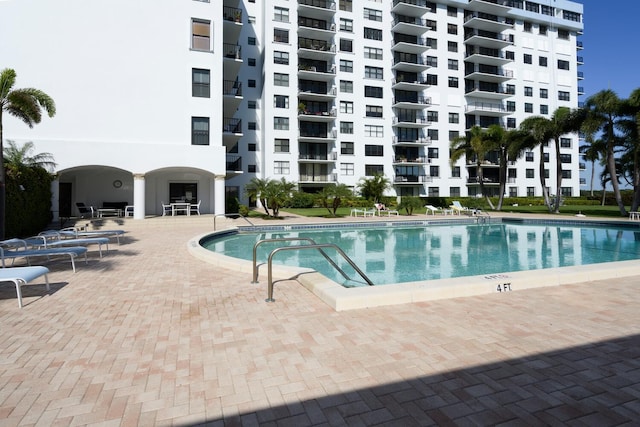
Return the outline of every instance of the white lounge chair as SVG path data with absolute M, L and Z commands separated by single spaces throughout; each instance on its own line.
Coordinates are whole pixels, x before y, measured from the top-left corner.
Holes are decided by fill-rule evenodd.
M 53 230 L 49 230 L 40 233 L 36 236 L 26 239 L 27 243 L 32 246 L 48 248 L 47 247 L 81 246 L 98 245 L 100 259 L 102 257 L 102 245 L 106 245 L 107 253 L 109 249 L 109 238 L 105 237 L 81 237 L 79 238 L 67 236 L 63 236 L 60 232 Z
M 85 263 L 88 263 L 87 256 L 87 248 L 79 246 L 50 248 L 34 249 L 29 249 L 28 244 L 25 240 L 19 239 L 11 239 L 0 242 L 0 255 L 3 269 L 5 266 L 5 260 L 11 259 L 12 263 L 17 258 L 25 258 L 30 266 L 30 259 L 34 257 L 47 257 L 49 260 L 51 256 L 61 255 L 70 257 L 73 271 L 76 272 L 75 263 L 75 258 L 79 255 L 84 255 Z
M 161 202 L 162 210 L 162 216 L 166 216 L 167 214 L 171 214 L 173 213 L 171 204 L 164 204 L 164 202 Z
M 81 238 L 104 237 L 110 238 L 114 237 L 117 239 L 117 243 L 120 244 L 120 237 L 125 234 L 125 230 L 86 230 L 73 227 L 67 227 L 69 228 L 64 228 L 59 231 L 60 234 L 65 237 Z
M 356 216 L 354 217 L 360 216 L 360 215 L 364 217 L 368 215 L 369 214 L 373 214 L 371 215 L 372 217 L 374 213 L 375 215 L 375 210 L 370 210 L 362 208 L 352 208 L 351 211 L 350 216 Z
M 380 203 L 376 203 L 374 207 L 379 217 L 383 211 L 384 212 L 387 213 L 387 216 L 392 216 L 390 215 L 394 214 L 398 217 L 399 213 L 397 210 L 387 209 L 385 205 Z
M 197 204 L 190 204 L 190 214 L 195 213 L 198 215 L 200 215 L 200 210 L 201 200 L 199 200 Z
M 442 213 L 443 211 L 443 209 L 438 207 L 434 207 L 433 205 L 425 205 L 426 211 L 426 215 L 430 215 L 428 214 L 434 215 L 437 213 Z
M 34 280 L 39 277 L 44 275 L 47 293 L 50 289 L 47 273 L 48 275 L 49 271 L 46 267 L 40 266 L 29 266 L 27 267 L 20 267 L 4 268 L 0 269 L 0 282 L 11 282 L 15 283 L 19 309 L 23 307 L 22 300 L 22 292 L 21 287 Z
M 470 212 L 469 208 L 462 206 L 459 201 L 453 201 L 451 206 L 449 208 L 453 209 L 453 213 L 459 215 L 464 212 L 466 214 L 470 214 Z

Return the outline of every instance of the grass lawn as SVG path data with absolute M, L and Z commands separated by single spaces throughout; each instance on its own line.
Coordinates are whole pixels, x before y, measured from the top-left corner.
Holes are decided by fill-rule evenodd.
M 579 213 L 589 216 L 608 217 L 614 219 L 618 219 L 622 218 L 617 206 L 581 205 L 567 205 L 560 208 L 560 216 L 574 216 Z M 546 206 L 537 205 L 531 206 L 512 206 L 503 206 L 502 212 L 523 213 L 547 214 L 551 216 L 557 216 L 554 214 L 549 214 Z M 309 208 L 307 209 L 287 209 L 284 211 L 297 215 L 308 217 L 324 217 L 331 218 L 328 210 L 324 208 Z M 337 212 L 338 217 L 350 216 L 351 207 L 340 207 Z M 425 211 L 422 207 L 421 209 L 414 210 L 413 217 L 425 215 Z M 405 210 L 399 210 L 401 216 L 406 216 Z M 265 211 L 259 211 L 262 215 Z M 488 210 L 489 213 L 493 212 Z

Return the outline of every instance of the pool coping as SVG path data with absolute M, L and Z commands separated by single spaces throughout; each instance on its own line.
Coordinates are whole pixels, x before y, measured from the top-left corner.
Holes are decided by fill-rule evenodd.
M 616 279 L 637 275 L 640 270 L 640 260 L 630 260 L 577 266 L 507 272 L 487 275 L 470 276 L 374 286 L 347 288 L 308 268 L 279 265 L 273 265 L 272 275 L 274 280 L 274 297 L 277 302 L 277 289 L 276 282 L 282 280 L 296 280 L 307 289 L 336 311 L 340 311 L 472 296 L 578 283 L 608 279 Z M 267 292 L 266 265 L 258 265 L 258 283 L 252 283 L 253 275 L 253 262 L 231 257 L 209 251 L 200 245 L 200 241 L 208 236 L 228 234 L 243 230 L 293 231 L 302 229 L 335 228 L 372 227 L 380 227 L 418 225 L 440 225 L 453 222 L 459 225 L 461 220 L 430 220 L 404 221 L 363 222 L 310 224 L 293 224 L 273 226 L 236 227 L 216 232 L 211 232 L 196 236 L 187 243 L 189 252 L 198 259 L 217 266 L 247 273 L 247 282 L 255 286 L 263 286 L 266 299 Z M 618 226 L 640 229 L 640 224 L 621 221 L 556 219 L 494 218 L 500 222 L 519 222 L 551 224 Z M 467 221 L 475 222 L 474 218 Z

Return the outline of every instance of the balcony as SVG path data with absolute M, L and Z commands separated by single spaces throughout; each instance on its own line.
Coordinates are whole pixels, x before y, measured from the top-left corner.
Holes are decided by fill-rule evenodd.
M 581 40 L 577 40 L 576 43 L 576 47 L 579 51 L 580 50 L 584 49 L 583 42 Z
M 474 65 L 465 67 L 465 79 L 475 79 L 490 82 L 501 83 L 513 79 L 513 71 L 509 70 L 504 70 L 500 67 L 481 64 L 471 64 Z
M 327 142 L 334 141 L 337 137 L 337 131 L 333 130 L 326 132 L 321 132 L 305 131 L 301 129 L 298 136 L 298 140 L 301 142 Z
M 467 46 L 466 52 L 465 61 L 471 63 L 488 65 L 495 66 L 501 66 L 514 61 L 510 59 L 507 59 L 503 53 L 498 49 L 479 47 L 475 47 Z
M 396 15 L 392 23 L 392 31 L 396 33 L 402 33 L 417 36 L 421 36 L 425 33 L 431 29 L 427 25 L 427 20 L 418 17 L 402 15 Z
M 241 9 L 235 7 L 225 6 L 223 8 L 223 40 L 229 42 L 238 40 L 240 33 L 242 29 L 242 24 L 243 14 Z
M 242 172 L 242 157 L 238 155 L 231 155 L 227 154 L 226 157 L 226 169 L 227 173 L 232 172 Z
M 422 165 L 431 163 L 431 159 L 423 156 L 413 157 L 409 157 L 401 155 L 396 155 L 392 160 L 392 164 L 397 165 Z
M 425 78 L 420 75 L 416 75 L 416 76 L 412 78 L 407 78 L 403 73 L 397 73 L 396 78 L 392 80 L 392 88 L 395 90 L 416 91 L 419 92 L 424 90 L 430 87 L 430 84 L 427 83 Z
M 336 68 L 331 62 L 321 61 L 313 61 L 309 60 L 307 61 L 300 61 L 298 65 L 298 78 L 304 80 L 329 82 L 335 80 Z
M 333 173 L 333 174 L 316 175 L 308 174 L 300 174 L 298 182 L 302 184 L 309 183 L 337 183 L 337 174 Z
M 328 60 L 335 57 L 336 47 L 332 42 L 325 40 L 300 37 L 298 39 L 298 56 L 301 58 L 305 58 L 317 60 Z
M 242 120 L 237 118 L 233 118 L 225 117 L 223 120 L 223 133 L 242 134 Z
M 583 95 L 585 94 L 584 89 L 584 87 L 580 86 L 578 86 L 577 89 L 577 94 L 579 95 Z
M 224 107 L 226 111 L 235 111 L 239 105 L 242 100 L 242 83 L 236 80 L 224 80 L 223 85 Z
M 328 153 L 320 154 L 299 154 L 298 159 L 299 163 L 334 163 L 337 159 L 337 153 L 333 152 Z
M 421 184 L 434 181 L 432 177 L 424 175 L 394 175 L 394 184 L 397 185 L 407 184 L 408 185 L 414 185 Z
M 431 98 L 423 96 L 417 96 L 417 95 L 413 97 L 407 96 L 393 98 L 393 108 L 418 109 L 423 109 L 428 107 L 431 103 Z
M 582 162 L 580 162 L 579 165 L 579 169 L 581 170 L 585 170 L 586 168 L 586 164 Z
M 328 89 L 325 85 L 301 85 L 298 90 L 298 100 L 323 101 L 325 101 L 336 98 L 337 92 L 336 87 L 334 86 Z
M 492 14 L 503 16 L 507 14 L 511 9 L 509 5 L 509 0 L 469 0 L 468 4 L 464 7 L 468 10 L 487 13 Z
M 503 104 L 499 103 L 473 102 L 470 102 L 465 107 L 465 112 L 469 114 L 479 114 L 487 116 L 493 116 L 498 117 L 511 114 L 512 112 L 506 110 Z
M 584 65 L 584 58 L 581 56 L 577 56 L 577 65 Z
M 332 19 L 336 12 L 336 2 L 333 0 L 298 0 L 298 13 L 300 14 L 317 17 L 319 19 L 326 19 L 328 20 Z
M 402 14 L 408 16 L 420 16 L 424 15 L 427 4 L 427 0 L 393 0 L 392 12 L 398 14 Z
M 504 18 L 500 18 L 496 15 L 479 12 L 473 12 L 465 15 L 464 22 L 464 26 L 466 27 L 489 31 L 501 32 L 514 26 L 505 22 Z
M 584 72 L 580 71 L 579 72 L 578 70 L 577 75 L 578 80 L 583 80 L 584 78 Z
M 394 62 L 392 68 L 397 71 L 402 71 L 418 73 L 422 72 L 432 67 L 427 63 L 426 59 L 421 56 L 414 54 L 396 52 L 394 55 Z
M 232 78 L 238 75 L 239 69 L 243 62 L 241 52 L 241 46 L 236 44 L 228 43 L 223 43 L 223 55 L 224 59 L 223 64 L 223 74 L 227 79 Z
M 336 112 L 335 107 L 328 111 L 320 110 L 314 110 L 300 109 L 299 107 L 298 114 L 298 119 L 303 121 L 312 122 L 331 122 L 335 120 L 336 116 Z
M 427 43 L 426 39 L 416 36 L 395 33 L 392 43 L 392 51 L 399 51 L 409 53 L 418 54 L 418 55 L 422 54 L 431 48 Z
M 499 49 L 512 45 L 513 43 L 512 37 L 489 31 L 481 30 L 465 30 L 464 42 L 476 46 L 488 48 Z
M 409 115 L 400 115 L 393 118 L 392 122 L 394 126 L 406 128 L 423 128 L 431 124 L 425 116 Z
M 483 98 L 492 99 L 496 99 L 498 100 L 507 98 L 516 94 L 513 91 L 507 90 L 504 86 L 495 84 L 483 84 L 483 82 L 478 82 L 481 84 L 476 84 L 465 87 L 465 96 L 473 96 Z
M 407 140 L 406 136 L 399 140 L 398 136 L 393 136 L 392 146 L 426 146 L 431 144 L 431 139 L 427 137 L 418 135 L 417 139 Z
M 337 30 L 334 22 L 312 18 L 308 18 L 303 16 L 298 16 L 298 35 L 314 39 L 331 39 Z

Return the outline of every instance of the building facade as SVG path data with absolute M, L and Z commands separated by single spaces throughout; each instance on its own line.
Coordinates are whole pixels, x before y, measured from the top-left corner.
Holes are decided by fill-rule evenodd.
M 301 190 L 314 192 L 336 182 L 355 187 L 360 179 L 382 173 L 393 183 L 389 196 L 477 196 L 479 192 L 475 162 L 465 159 L 450 165 L 450 141 L 476 125 L 484 128 L 494 124 L 513 130 L 529 115 L 551 116 L 558 107 L 578 107 L 583 5 L 564 0 L 246 0 L 158 2 L 116 0 L 107 2 L 11 0 L 0 3 L 0 37 L 5 65 L 17 70 L 20 85 L 37 87 L 50 94 L 58 104 L 58 115 L 31 130 L 6 118 L 6 138 L 34 142 L 39 151 L 53 153 L 58 164 L 57 192 L 61 212 L 67 200 L 93 203 L 122 198 L 135 205 L 135 218 L 158 213 L 163 201 L 202 199 L 204 213 L 224 213 L 226 199 L 236 198 L 248 205 L 244 187 L 253 177 L 296 182 Z M 538 149 L 508 165 L 506 196 L 541 196 Z M 567 134 L 561 140 L 562 192 L 566 197 L 580 194 L 578 135 Z M 483 167 L 485 187 L 494 194 L 498 191 L 498 164 L 489 157 Z M 555 153 L 552 146 L 543 148 L 548 187 L 555 191 Z

